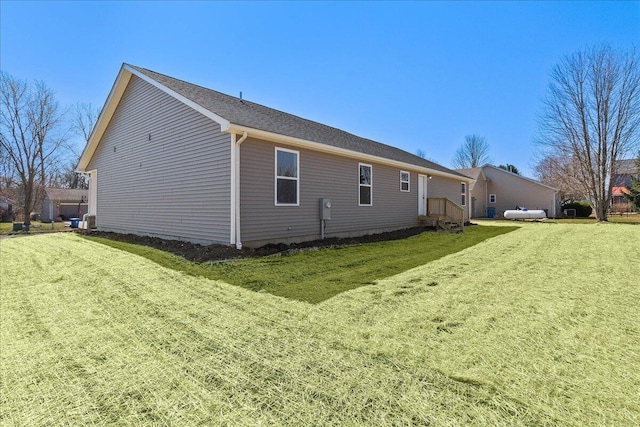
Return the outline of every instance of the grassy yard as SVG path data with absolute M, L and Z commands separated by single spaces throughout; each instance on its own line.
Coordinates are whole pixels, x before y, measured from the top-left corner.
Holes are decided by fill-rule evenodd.
M 462 234 L 440 233 L 425 233 L 408 239 L 304 252 L 283 256 L 274 256 L 221 263 L 193 263 L 171 254 L 153 248 L 101 238 L 90 238 L 95 241 L 145 257 L 161 265 L 195 276 L 217 279 L 255 291 L 267 292 L 275 295 L 312 303 L 318 303 L 346 291 L 362 286 L 373 285 L 376 281 L 402 272 L 474 245 L 486 239 L 515 230 L 513 227 L 470 227 Z
M 461 251 L 314 304 L 291 300 L 170 269 L 142 257 L 66 233 L 0 240 L 0 425 L 262 425 L 383 426 L 387 425 L 446 426 L 635 426 L 640 424 L 640 324 L 640 262 L 640 229 L 635 225 L 599 224 L 523 223 L 518 230 L 493 237 Z M 337 260 L 345 257 L 345 249 L 335 252 Z
M 29 233 L 43 233 L 55 231 L 61 231 L 68 230 L 71 228 L 65 226 L 64 222 L 54 222 L 52 230 L 51 223 L 44 223 L 37 221 L 32 221 L 30 228 Z M 13 230 L 13 222 L 4 223 L 4 222 L 0 224 L 0 235 L 5 235 L 14 233 Z M 22 231 L 18 233 L 23 233 Z

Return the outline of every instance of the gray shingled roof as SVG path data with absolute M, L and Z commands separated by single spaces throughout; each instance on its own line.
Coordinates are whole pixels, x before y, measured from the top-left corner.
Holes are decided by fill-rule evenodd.
M 324 144 L 361 153 L 402 162 L 459 176 L 464 176 L 457 172 L 397 148 L 368 139 L 356 136 L 347 132 L 271 108 L 196 85 L 145 69 L 127 64 L 131 68 L 154 80 L 233 124 Z
M 636 159 L 626 159 L 624 160 L 619 160 L 615 163 L 617 163 L 617 173 L 622 174 L 635 175 L 637 172 Z
M 456 171 L 464 175 L 477 180 L 479 176 L 482 171 L 482 167 L 475 167 L 473 168 L 468 168 L 456 169 Z
M 86 201 L 88 196 L 88 190 L 78 189 L 68 189 L 50 188 L 46 188 L 45 191 L 50 200 L 61 201 L 81 202 L 83 199 Z

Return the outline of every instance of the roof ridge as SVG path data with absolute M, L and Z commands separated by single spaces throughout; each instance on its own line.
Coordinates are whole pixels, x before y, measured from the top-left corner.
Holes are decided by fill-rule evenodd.
M 303 120 L 334 130 L 345 133 L 358 138 L 365 139 L 371 142 L 384 145 L 399 150 L 406 151 L 394 146 L 368 138 L 360 136 L 348 131 L 318 121 L 303 117 L 293 113 L 291 113 L 243 98 L 236 97 L 232 95 L 194 83 L 162 73 L 142 67 L 131 65 L 133 64 L 125 64 L 138 70 L 143 70 L 155 74 L 199 88 L 232 98 L 241 102 L 246 102 L 259 107 L 265 108 Z

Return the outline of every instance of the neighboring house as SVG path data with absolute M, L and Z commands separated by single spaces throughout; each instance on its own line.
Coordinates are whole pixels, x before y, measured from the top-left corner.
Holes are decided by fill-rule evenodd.
M 76 189 L 67 189 L 45 188 L 45 195 L 42 206 L 41 217 L 41 221 L 46 222 L 50 222 L 59 219 L 66 220 L 70 218 L 80 218 L 88 212 L 88 190 Z
M 558 189 L 549 186 L 536 181 L 491 165 L 486 165 L 481 167 L 456 170 L 476 180 L 471 186 L 470 194 L 471 198 L 471 216 L 479 218 L 485 217 L 494 218 L 502 218 L 505 210 L 521 208 L 545 210 L 548 217 L 555 217 L 560 214 Z
M 356 136 L 344 131 L 131 65 L 123 64 L 76 169 L 90 175 L 89 194 L 89 213 L 94 216 L 99 230 L 155 236 L 203 243 L 257 246 L 267 243 L 311 240 L 323 237 L 344 237 L 418 226 L 420 215 L 426 215 L 427 199 L 432 200 L 432 215 L 439 198 L 451 199 L 465 220 L 469 218 L 461 189 L 473 181 L 464 175 L 394 147 Z M 331 202 L 330 208 L 320 206 L 324 198 Z
M 13 206 L 15 203 L 15 201 L 5 196 L 0 196 L 0 222 L 8 222 L 13 221 L 14 217 Z
M 613 179 L 613 184 L 611 200 L 611 207 L 614 212 L 626 212 L 631 211 L 631 204 L 624 194 L 630 194 L 628 189 L 632 184 L 632 177 L 640 178 L 636 159 L 625 159 L 616 162 L 616 173 Z
M 0 209 L 4 210 L 11 211 L 12 209 L 13 204 L 15 204 L 15 201 L 4 196 L 0 196 Z
M 635 159 L 616 160 L 616 173 L 613 179 L 614 182 L 613 187 L 620 187 L 631 186 L 632 182 L 631 177 L 639 178 L 638 167 L 636 164 L 637 160 Z

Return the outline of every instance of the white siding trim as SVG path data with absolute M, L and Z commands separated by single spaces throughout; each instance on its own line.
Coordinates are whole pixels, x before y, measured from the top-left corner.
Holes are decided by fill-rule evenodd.
M 237 155 L 236 150 L 240 151 L 236 146 L 236 134 L 231 134 L 230 160 L 231 164 L 230 189 L 230 244 L 232 245 L 236 243 L 236 206 L 237 194 L 239 191 L 239 181 L 238 183 L 239 176 L 236 174 L 237 170 L 236 159 Z
M 97 202 L 98 204 L 97 189 L 98 182 L 97 173 L 97 169 L 95 169 L 87 172 L 90 174 L 89 183 L 89 194 L 88 213 L 92 215 L 96 215 L 96 225 L 97 223 Z
M 97 148 L 98 144 L 108 125 L 123 95 L 131 77 L 131 73 L 127 71 L 123 67 L 120 71 L 103 107 L 98 118 L 87 143 L 78 161 L 76 170 L 81 173 L 87 173 L 86 168 L 89 164 Z
M 169 88 L 163 85 L 157 81 L 143 74 L 126 64 L 124 64 L 122 68 L 133 74 L 181 102 L 199 112 L 205 116 L 213 120 L 219 124 L 221 128 L 221 131 L 226 131 L 230 125 L 229 121 L 214 113 L 191 100 L 181 95 Z
M 78 172 L 85 173 L 88 166 L 107 127 L 130 81 L 132 74 L 195 110 L 219 124 L 222 132 L 227 131 L 231 125 L 229 121 L 172 90 L 153 79 L 139 72 L 127 64 L 123 64 L 94 127 L 91 134 L 88 142 L 81 155 L 76 168 Z

